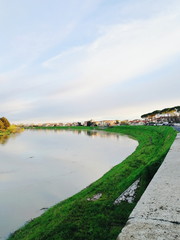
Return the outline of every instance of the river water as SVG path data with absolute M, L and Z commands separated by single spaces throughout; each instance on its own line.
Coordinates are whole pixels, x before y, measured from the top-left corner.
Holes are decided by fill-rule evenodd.
M 137 141 L 133 140 L 128 137 L 117 134 L 100 131 L 84 131 L 50 130 L 25 130 L 24 132 L 9 138 L 0 138 L 0 239 L 6 239 L 8 235 L 31 219 L 38 216 L 44 212 L 43 208 L 47 208 L 66 198 L 71 196 L 84 188 L 102 176 L 106 172 L 123 160 L 134 151 L 137 146 Z

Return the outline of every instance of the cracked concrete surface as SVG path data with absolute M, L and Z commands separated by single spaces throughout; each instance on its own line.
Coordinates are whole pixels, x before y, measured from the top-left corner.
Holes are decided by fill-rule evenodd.
M 139 240 L 143 239 L 152 240 L 173 240 L 180 239 L 180 132 L 176 138 L 163 163 L 154 177 L 146 190 L 140 200 L 131 214 L 127 223 L 118 237 L 117 240 Z
M 140 179 L 137 180 L 127 189 L 114 201 L 115 206 L 116 204 L 120 204 L 123 201 L 128 201 L 126 202 L 132 203 L 135 197 L 135 193 L 138 187 L 138 185 L 140 181 Z

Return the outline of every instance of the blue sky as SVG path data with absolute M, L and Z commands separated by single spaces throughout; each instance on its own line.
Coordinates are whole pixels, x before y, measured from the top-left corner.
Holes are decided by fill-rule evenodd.
M 0 30 L 1 34 L 0 55 L 0 97 L 1 107 L 0 115 L 5 116 L 12 122 L 16 123 L 25 122 L 54 122 L 81 121 L 89 119 L 117 119 L 121 120 L 139 118 L 143 114 L 158 109 L 180 105 L 180 70 L 179 66 L 180 54 L 180 0 L 111 0 L 68 0 L 64 1 L 60 0 L 0 0 Z

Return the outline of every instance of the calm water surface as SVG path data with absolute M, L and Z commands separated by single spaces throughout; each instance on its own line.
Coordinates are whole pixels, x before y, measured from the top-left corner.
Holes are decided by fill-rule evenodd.
M 114 166 L 119 163 L 134 151 L 137 146 L 137 142 L 127 137 L 116 134 L 97 131 L 92 132 L 88 131 L 46 130 L 27 130 L 20 134 L 7 139 L 0 139 L 0 239 L 6 239 L 9 233 L 13 232 L 27 221 L 43 213 L 42 208 L 49 207 L 66 198 L 76 193 L 100 177 Z

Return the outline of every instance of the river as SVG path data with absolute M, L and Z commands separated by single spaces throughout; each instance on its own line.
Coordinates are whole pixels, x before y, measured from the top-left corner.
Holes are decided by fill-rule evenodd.
M 0 239 L 6 239 L 8 235 L 31 219 L 40 215 L 44 212 L 43 208 L 47 208 L 71 196 L 81 190 L 100 177 L 114 166 L 118 164 L 134 151 L 138 142 L 126 136 L 102 131 L 58 130 L 25 130 L 23 133 L 7 138 L 0 139 Z

